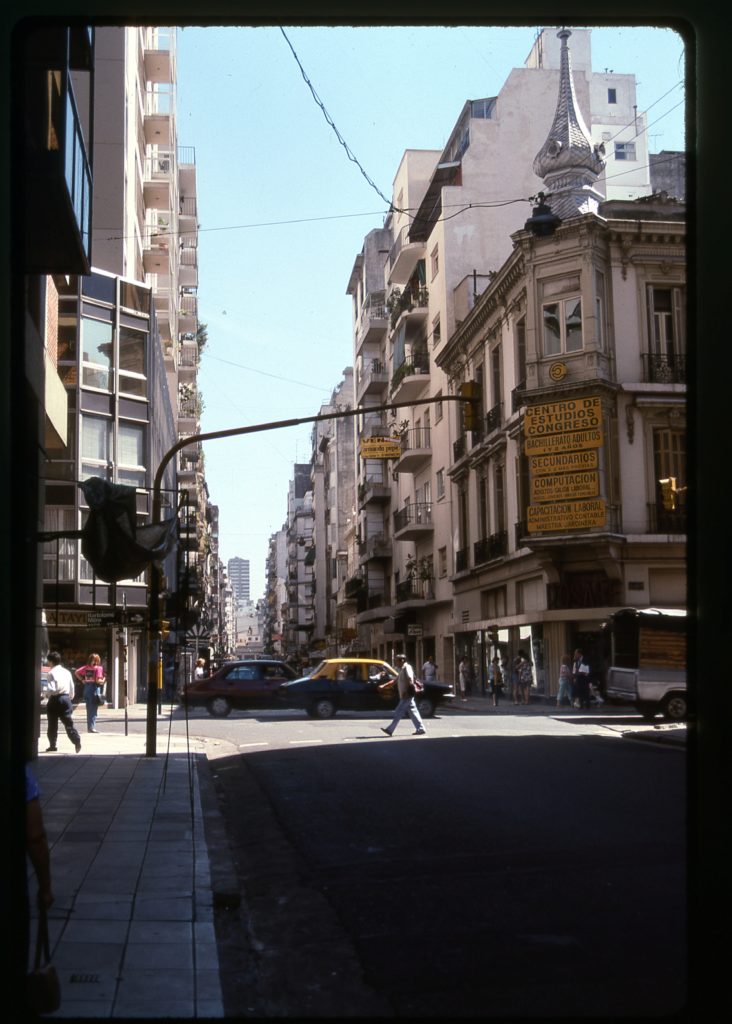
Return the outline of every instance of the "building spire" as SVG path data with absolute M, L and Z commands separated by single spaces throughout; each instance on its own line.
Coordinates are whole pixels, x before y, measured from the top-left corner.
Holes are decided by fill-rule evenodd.
M 546 140 L 534 159 L 533 168 L 538 177 L 543 179 L 547 192 L 551 194 L 551 210 L 563 220 L 590 212 L 597 212 L 598 204 L 605 198 L 593 187 L 605 165 L 603 157 L 605 147 L 593 145 L 575 96 L 568 39 L 572 32 L 564 27 L 556 34 L 561 41 L 559 94 L 553 123 Z

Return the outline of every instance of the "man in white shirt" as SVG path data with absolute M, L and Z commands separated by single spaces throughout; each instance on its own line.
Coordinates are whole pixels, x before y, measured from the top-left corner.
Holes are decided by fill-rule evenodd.
M 405 713 L 409 714 L 415 729 L 414 735 L 424 735 L 426 731 L 414 699 L 416 690 L 414 684 L 415 679 L 414 670 L 407 660 L 405 654 L 397 654 L 396 659 L 396 666 L 399 671 L 397 679 L 397 685 L 399 700 L 389 727 L 382 727 L 382 731 L 389 736 L 391 736 Z
M 46 752 L 56 751 L 59 718 L 63 724 L 69 739 L 74 746 L 77 753 L 81 750 L 80 736 L 73 723 L 73 707 L 72 698 L 74 691 L 74 682 L 71 672 L 61 665 L 61 656 L 56 650 L 48 654 L 48 662 L 51 666 L 48 676 L 48 699 L 46 711 L 47 717 L 47 734 L 49 745 Z
M 437 676 L 437 668 L 432 655 L 429 655 L 422 667 L 422 681 L 425 683 L 431 683 L 436 682 Z

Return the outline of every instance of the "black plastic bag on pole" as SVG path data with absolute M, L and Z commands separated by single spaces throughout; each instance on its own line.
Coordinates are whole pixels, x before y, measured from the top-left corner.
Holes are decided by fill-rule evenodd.
M 81 552 L 91 565 L 96 576 L 103 581 L 111 583 L 136 577 L 151 563 L 163 560 L 175 547 L 177 520 L 175 516 L 163 522 L 140 526 L 136 522 L 136 491 L 134 487 L 112 483 L 97 477 L 92 477 L 79 484 L 89 507 L 89 515 L 82 532 Z

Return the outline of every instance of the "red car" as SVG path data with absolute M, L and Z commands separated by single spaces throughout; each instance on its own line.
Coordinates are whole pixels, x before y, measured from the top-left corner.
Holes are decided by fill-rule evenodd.
M 275 660 L 256 659 L 228 662 L 211 675 L 190 683 L 181 693 L 181 702 L 186 707 L 204 706 L 213 717 L 227 717 L 232 710 L 253 710 L 282 707 L 276 693 L 281 684 L 297 678 L 297 673 L 284 662 Z

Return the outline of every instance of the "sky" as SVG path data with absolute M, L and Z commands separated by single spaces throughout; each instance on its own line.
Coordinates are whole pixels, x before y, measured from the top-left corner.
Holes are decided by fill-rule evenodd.
M 345 288 L 367 232 L 383 225 L 394 177 L 405 149 L 443 149 L 466 100 L 497 95 L 513 67 L 523 67 L 540 26 L 308 27 L 213 27 L 186 26 L 177 32 L 177 109 L 179 146 L 195 148 L 199 231 L 199 320 L 207 326 L 208 339 L 198 374 L 203 403 L 202 432 L 316 415 L 352 363 L 352 306 Z M 252 600 L 263 597 L 268 540 L 286 521 L 288 486 L 295 462 L 309 462 L 311 424 L 203 443 L 210 501 L 220 508 L 220 556 L 224 564 L 235 555 L 250 560 Z M 684 40 L 668 27 L 593 27 L 592 70 L 636 74 L 638 110 L 647 112 L 650 152 L 686 149 L 684 115 Z M 319 100 L 319 107 L 293 54 L 293 49 Z

